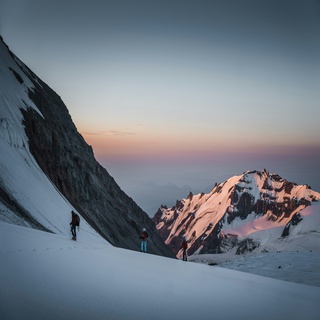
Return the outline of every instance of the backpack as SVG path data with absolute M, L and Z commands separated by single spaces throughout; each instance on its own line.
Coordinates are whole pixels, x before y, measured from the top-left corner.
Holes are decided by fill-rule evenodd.
M 78 214 L 76 214 L 76 226 L 78 226 L 79 228 L 80 224 L 80 218 Z
M 182 247 L 185 251 L 188 247 L 187 241 L 183 241 L 182 246 Z
M 148 233 L 145 231 L 143 231 L 140 237 L 142 240 L 146 240 L 148 237 Z

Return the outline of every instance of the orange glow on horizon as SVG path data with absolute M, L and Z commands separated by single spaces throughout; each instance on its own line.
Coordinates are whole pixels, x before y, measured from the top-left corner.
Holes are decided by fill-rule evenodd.
M 83 135 L 88 144 L 92 146 L 96 157 L 101 158 L 117 160 L 126 160 L 153 159 L 159 161 L 180 161 L 178 160 L 188 161 L 188 159 L 210 159 L 218 157 L 235 157 L 240 156 L 242 157 L 250 155 L 253 157 L 276 155 L 281 156 L 298 154 L 302 152 L 312 152 L 309 150 L 320 150 L 320 146 L 292 146 L 288 145 L 284 146 L 264 143 L 258 144 L 243 141 L 240 145 L 238 141 L 221 140 L 219 141 L 210 141 L 210 139 L 189 138 L 179 137 L 168 134 L 161 136 L 157 136 L 133 134 L 105 134 L 95 135 L 83 133 Z

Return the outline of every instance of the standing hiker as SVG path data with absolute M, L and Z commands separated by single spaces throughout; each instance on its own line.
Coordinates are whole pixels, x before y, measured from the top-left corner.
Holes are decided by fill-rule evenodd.
M 76 241 L 76 226 L 80 227 L 79 226 L 79 220 L 80 220 L 78 215 L 73 211 L 71 211 L 72 217 L 72 219 L 70 223 L 71 226 L 72 240 Z
M 147 250 L 147 243 L 148 233 L 147 233 L 145 228 L 144 227 L 140 236 L 141 242 L 140 247 L 140 251 L 142 252 L 146 252 Z
M 187 237 L 183 237 L 183 239 L 182 243 L 181 248 L 183 251 L 183 261 L 187 261 L 187 252 L 188 244 L 186 238 Z

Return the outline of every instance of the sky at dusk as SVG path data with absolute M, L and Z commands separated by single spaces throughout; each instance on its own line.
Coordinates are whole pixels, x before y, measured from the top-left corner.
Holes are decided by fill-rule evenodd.
M 172 205 L 175 200 L 187 196 L 188 189 L 197 192 L 207 191 L 217 182 L 222 182 L 247 170 L 261 170 L 265 168 L 299 184 L 309 184 L 316 192 L 320 190 L 320 14 L 320 2 L 315 0 L 269 1 L 228 0 L 224 1 L 120 1 L 88 1 L 0 0 L 0 33 L 10 49 L 44 81 L 59 94 L 66 105 L 78 130 L 93 148 L 96 158 L 115 179 L 123 190 L 151 215 L 162 204 Z

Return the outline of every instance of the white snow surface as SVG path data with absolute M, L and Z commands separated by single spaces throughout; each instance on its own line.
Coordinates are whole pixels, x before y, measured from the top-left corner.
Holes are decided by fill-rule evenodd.
M 224 254 L 203 254 L 201 255 L 195 254 L 188 258 L 191 261 L 208 264 L 216 264 L 223 268 L 227 268 L 260 275 L 273 278 L 316 286 L 320 287 L 320 202 L 316 202 L 300 212 L 304 222 L 290 228 L 290 237 L 280 238 L 284 227 L 272 228 L 267 229 L 265 223 L 259 228 L 260 219 L 255 220 L 244 225 L 243 229 L 256 230 L 251 235 L 252 239 L 260 241 L 260 246 L 252 252 L 247 252 L 244 256 L 236 255 L 236 247 Z
M 142 253 L 116 248 L 97 238 L 89 240 L 82 239 L 82 229 L 79 234 L 79 240 L 75 242 L 64 236 L 52 234 L 28 228 L 0 222 L 0 259 L 1 263 L 0 274 L 0 311 L 1 319 L 11 320 L 22 319 L 43 319 L 50 320 L 75 319 L 79 320 L 90 319 L 193 319 L 304 319 L 313 320 L 320 319 L 319 287 L 283 281 L 246 273 Z

